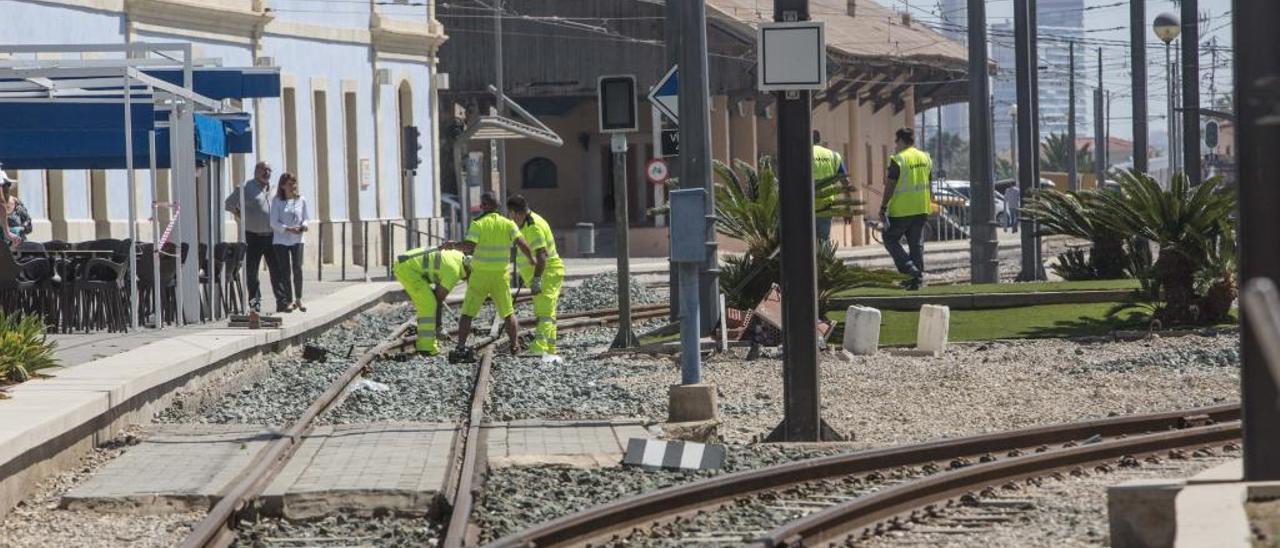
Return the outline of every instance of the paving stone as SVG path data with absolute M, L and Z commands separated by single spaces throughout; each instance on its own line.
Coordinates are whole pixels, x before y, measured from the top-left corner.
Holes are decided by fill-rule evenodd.
M 563 464 L 591 468 L 617 465 L 626 449 L 627 439 L 634 437 L 651 437 L 641 422 L 634 420 L 610 421 L 556 421 L 523 420 L 507 423 L 493 423 L 483 427 L 490 466 L 497 467 L 548 464 Z
M 157 513 L 206 509 L 212 505 L 259 450 L 277 436 L 262 425 L 158 425 L 148 432 L 141 443 L 106 465 L 95 476 L 71 490 L 61 500 L 63 508 L 133 513 Z

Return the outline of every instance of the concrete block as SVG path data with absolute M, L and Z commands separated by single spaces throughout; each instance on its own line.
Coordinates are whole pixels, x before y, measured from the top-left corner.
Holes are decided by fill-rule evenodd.
M 874 308 L 855 305 L 847 308 L 846 313 L 846 319 L 842 345 L 845 350 L 856 355 L 872 355 L 877 352 L 881 321 L 881 312 Z
M 715 385 L 704 383 L 687 385 L 672 385 L 669 389 L 669 411 L 668 422 L 676 423 L 714 420 L 718 420 L 718 406 Z
M 1252 535 L 1249 520 L 1245 510 L 1248 494 L 1248 486 L 1245 482 L 1187 484 L 1176 497 L 1176 516 L 1175 548 L 1250 548 Z
M 936 356 L 942 354 L 946 349 L 949 331 L 949 307 L 940 305 L 923 305 L 920 310 L 917 331 L 917 349 L 923 351 L 932 353 Z
M 1107 502 L 1111 544 L 1113 548 L 1149 548 L 1173 546 L 1177 529 L 1176 500 L 1185 483 L 1181 480 L 1143 479 L 1130 481 L 1107 488 Z

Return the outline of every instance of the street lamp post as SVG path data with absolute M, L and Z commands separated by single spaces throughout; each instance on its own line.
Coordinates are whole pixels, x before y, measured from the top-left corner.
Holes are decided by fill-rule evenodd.
M 1153 29 L 1156 35 L 1165 45 L 1167 92 L 1168 103 L 1167 108 L 1167 156 L 1171 176 L 1176 167 L 1174 160 L 1178 149 L 1175 136 L 1175 113 L 1173 68 L 1171 57 L 1171 43 L 1181 34 L 1181 23 L 1177 16 L 1166 12 L 1156 16 L 1153 25 Z

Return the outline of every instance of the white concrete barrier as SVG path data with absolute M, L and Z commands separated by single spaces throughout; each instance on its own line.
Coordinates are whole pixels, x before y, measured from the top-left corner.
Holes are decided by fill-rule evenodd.
M 949 332 L 949 307 L 938 305 L 923 305 L 919 313 L 917 333 L 917 349 L 923 351 L 932 353 L 936 356 L 942 354 L 946 349 Z
M 843 338 L 843 348 L 854 355 L 873 355 L 877 352 L 881 321 L 881 312 L 874 308 L 855 305 L 847 307 L 845 328 Z

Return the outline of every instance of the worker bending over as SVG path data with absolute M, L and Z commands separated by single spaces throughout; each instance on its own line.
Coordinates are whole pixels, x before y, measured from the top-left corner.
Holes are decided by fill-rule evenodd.
M 446 242 L 445 248 L 458 249 L 472 257 L 472 269 L 462 307 L 462 317 L 459 323 L 459 336 L 456 349 L 449 354 L 450 362 L 476 362 L 474 351 L 466 347 L 473 319 L 478 313 L 487 298 L 492 298 L 499 318 L 503 318 L 510 343 L 510 352 L 516 356 L 521 351 L 517 324 L 514 315 L 514 305 L 510 287 L 509 255 L 513 242 L 530 262 L 534 262 L 531 251 L 514 222 L 496 212 L 499 205 L 496 197 L 490 191 L 481 195 L 482 214 L 471 221 L 464 242 Z
M 468 278 L 470 273 L 469 259 L 460 251 L 452 250 L 417 248 L 399 256 L 393 270 L 396 279 L 401 283 L 414 305 L 417 313 L 417 329 L 416 348 L 418 352 L 433 356 L 438 355 L 437 330 L 442 326 L 441 315 L 446 297 L 459 282 Z
M 531 353 L 549 356 L 556 355 L 556 311 L 558 299 L 564 276 L 564 266 L 557 252 L 552 230 L 544 218 L 529 209 L 526 199 L 520 195 L 512 195 L 507 202 L 509 217 L 519 226 L 523 238 L 533 252 L 534 260 L 531 264 L 522 257 L 518 258 L 518 271 L 525 285 L 529 287 L 534 295 L 533 303 L 536 319 L 535 336 L 529 349 Z

